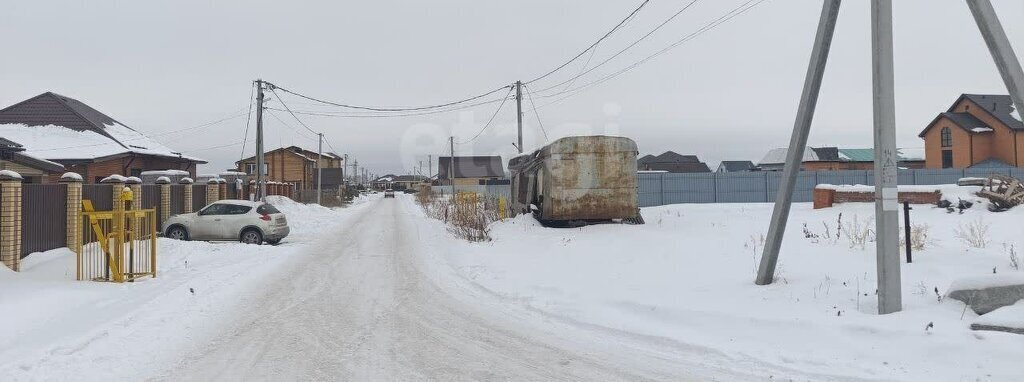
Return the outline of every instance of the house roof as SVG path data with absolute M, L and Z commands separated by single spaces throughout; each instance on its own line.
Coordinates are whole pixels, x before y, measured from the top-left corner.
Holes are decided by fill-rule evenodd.
M 710 168 L 703 162 L 692 163 L 688 162 L 682 163 L 672 163 L 656 162 L 654 163 L 648 163 L 642 164 L 638 170 L 643 171 L 665 171 L 671 173 L 702 173 L 711 172 Z
M 694 155 L 683 155 L 676 153 L 672 151 L 667 151 L 655 157 L 655 161 L 659 163 L 700 163 L 699 159 Z
M 267 154 L 277 152 L 283 150 L 296 155 L 308 161 L 316 161 L 317 152 L 313 151 L 298 146 L 294 146 L 281 147 L 264 153 Z M 340 159 L 341 157 L 329 152 L 322 152 L 323 158 L 334 159 Z M 237 164 L 248 161 L 254 161 L 256 156 L 251 156 L 235 162 Z
M 504 168 L 500 156 L 464 156 L 460 157 L 455 157 L 454 166 L 454 170 L 455 178 L 472 178 L 495 177 L 504 177 Z M 438 157 L 438 179 L 449 179 L 449 167 L 452 162 L 451 157 Z
M 757 165 L 780 164 L 785 164 L 788 151 L 788 148 L 780 148 L 770 149 Z M 808 162 L 819 161 L 816 151 L 807 146 L 803 152 L 802 162 Z
M 638 159 L 638 163 L 649 163 L 655 161 L 656 157 L 654 155 L 648 154 Z
M 426 176 L 418 175 L 400 175 L 396 177 L 394 181 L 399 182 L 417 182 L 426 180 L 427 178 Z
M 838 149 L 841 160 L 853 162 L 874 162 L 874 148 L 857 148 L 855 149 L 843 148 Z M 897 156 L 899 161 L 920 161 L 924 160 L 922 154 L 923 149 L 917 149 L 897 148 Z
M 960 98 L 966 98 L 970 100 L 1004 124 L 1014 130 L 1024 130 L 1024 122 L 1014 117 L 1014 107 L 1012 99 L 1009 95 L 964 94 Z M 959 99 L 946 111 L 951 111 L 961 99 Z
M 0 138 L 0 159 L 6 160 L 15 163 L 33 168 L 39 169 L 48 172 L 56 173 L 65 170 L 64 166 L 60 164 L 24 153 L 25 149 L 18 143 L 5 138 Z
M 725 169 L 724 170 L 728 172 L 732 172 L 747 171 L 756 167 L 752 161 L 722 161 L 719 166 Z
M 186 156 L 169 148 L 87 105 L 75 99 L 51 92 L 47 92 L 0 110 L 0 135 L 13 139 L 21 143 L 28 154 L 51 160 L 90 160 L 134 154 L 150 155 L 191 161 L 199 163 L 208 163 L 202 159 Z

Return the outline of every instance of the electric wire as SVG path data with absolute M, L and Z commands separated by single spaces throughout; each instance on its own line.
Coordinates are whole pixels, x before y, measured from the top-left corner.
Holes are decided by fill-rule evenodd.
M 491 124 L 495 119 L 502 109 L 512 92 L 514 88 L 510 88 L 508 93 L 506 94 L 501 103 L 484 126 L 481 129 L 477 134 L 468 140 L 464 141 L 456 142 L 456 144 L 464 144 L 469 143 L 473 141 L 479 137 Z
M 255 81 L 251 87 L 251 92 L 249 100 L 249 109 L 247 118 L 245 131 L 243 135 L 243 143 L 240 154 L 240 160 L 244 159 L 245 145 L 245 140 L 247 140 L 247 136 L 249 129 L 252 113 L 253 100 L 255 93 Z
M 409 107 L 388 107 L 364 106 L 340 103 L 323 100 L 292 91 L 274 84 L 272 88 L 277 88 L 285 92 L 305 99 L 343 108 L 384 112 L 422 111 L 447 107 L 461 104 L 477 100 L 511 87 L 511 85 L 507 85 L 487 92 L 463 99 L 448 102 L 440 104 Z
M 540 128 L 546 141 L 550 140 L 549 139 L 538 112 L 537 107 L 532 97 L 531 92 L 527 86 L 527 96 L 530 102 Z

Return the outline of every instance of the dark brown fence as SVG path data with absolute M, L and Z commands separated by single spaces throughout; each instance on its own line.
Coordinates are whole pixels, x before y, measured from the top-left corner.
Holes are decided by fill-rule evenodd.
M 186 185 L 171 185 L 170 204 L 170 212 L 171 216 L 183 213 L 185 209 L 184 202 L 184 197 L 185 187 L 191 187 Z
M 193 185 L 193 211 L 198 211 L 203 208 L 206 204 L 206 197 L 207 185 Z
M 160 196 L 160 185 L 141 185 L 142 192 L 141 203 L 142 205 L 138 208 L 145 209 L 156 209 L 156 215 L 158 220 L 161 215 Z M 157 224 L 161 223 L 159 220 Z
M 96 211 L 109 211 L 113 209 L 112 190 L 112 185 L 108 184 L 83 184 L 82 189 L 83 194 L 82 196 L 83 200 L 90 200 L 93 206 Z
M 22 237 L 21 256 L 24 257 L 33 252 L 39 252 L 66 246 L 67 185 L 62 184 L 22 184 Z M 106 186 L 108 197 L 110 193 L 110 186 Z

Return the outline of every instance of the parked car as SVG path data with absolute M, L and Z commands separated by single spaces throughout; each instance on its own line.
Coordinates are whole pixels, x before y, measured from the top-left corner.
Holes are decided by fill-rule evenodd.
M 163 224 L 162 231 L 166 237 L 179 240 L 236 240 L 249 244 L 276 244 L 288 235 L 290 231 L 285 215 L 272 205 L 261 202 L 254 202 L 243 200 L 222 200 L 210 204 L 197 212 L 172 216 Z
M 387 198 L 393 198 L 395 197 L 394 190 L 390 189 L 388 189 L 384 191 L 384 197 Z

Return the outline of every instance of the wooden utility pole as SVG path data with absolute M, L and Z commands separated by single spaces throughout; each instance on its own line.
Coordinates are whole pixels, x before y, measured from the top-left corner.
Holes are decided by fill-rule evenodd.
M 522 91 L 521 93 L 522 82 L 517 80 L 515 84 L 516 88 L 517 118 L 518 132 L 518 143 L 517 148 L 519 153 L 522 154 L 524 149 L 523 148 L 523 135 L 522 112 Z
M 264 154 L 263 129 L 263 124 L 264 82 L 260 79 L 256 79 L 257 95 L 256 122 L 256 164 L 258 195 L 258 200 L 265 202 L 266 190 L 266 180 L 264 176 L 264 170 L 266 166 Z

